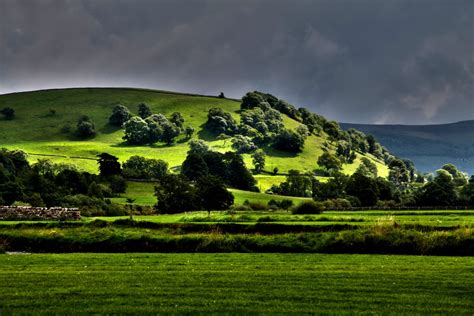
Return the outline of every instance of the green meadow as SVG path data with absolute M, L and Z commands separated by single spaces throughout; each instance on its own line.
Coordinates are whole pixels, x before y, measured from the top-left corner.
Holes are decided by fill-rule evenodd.
M 435 257 L 368 255 L 276 254 L 52 254 L 0 255 L 0 310 L 2 314 L 157 314 L 296 314 L 335 314 L 432 315 L 471 315 L 474 308 L 474 280 L 472 276 L 474 269 L 474 259 L 470 257 Z

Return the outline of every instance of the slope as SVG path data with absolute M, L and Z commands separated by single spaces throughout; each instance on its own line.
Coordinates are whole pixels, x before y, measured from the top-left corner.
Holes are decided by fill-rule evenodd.
M 427 125 L 382 125 L 348 124 L 344 123 L 340 126 L 345 129 L 354 128 L 375 136 L 379 142 L 396 155 L 413 160 L 418 169 L 426 172 L 438 169 L 445 163 L 453 163 L 461 169 L 474 175 L 474 120 L 469 120 L 449 124 Z

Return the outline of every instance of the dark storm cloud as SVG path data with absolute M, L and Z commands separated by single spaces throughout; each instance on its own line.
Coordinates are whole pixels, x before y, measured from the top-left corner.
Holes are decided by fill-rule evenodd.
M 339 121 L 391 123 L 418 123 L 443 122 L 474 118 L 474 2 L 469 0 L 432 0 L 392 1 L 362 0 L 301 1 L 107 1 L 0 0 L 0 92 L 67 86 L 134 86 L 213 94 L 223 91 L 229 96 L 240 97 L 247 91 L 256 89 L 270 92 L 299 106 L 305 106 Z

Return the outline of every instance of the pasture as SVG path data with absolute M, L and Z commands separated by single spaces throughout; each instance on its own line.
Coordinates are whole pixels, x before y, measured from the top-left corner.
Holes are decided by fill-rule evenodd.
M 149 314 L 259 314 L 319 314 L 450 315 L 472 315 L 474 290 L 474 259 L 470 257 L 439 257 L 360 255 L 284 254 L 129 254 L 48 254 L 0 255 L 0 310 L 2 314 L 36 313 L 41 314 Z

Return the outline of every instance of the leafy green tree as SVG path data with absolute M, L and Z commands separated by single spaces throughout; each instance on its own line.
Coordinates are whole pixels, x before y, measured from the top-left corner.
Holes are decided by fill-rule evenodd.
M 356 197 L 360 202 L 362 206 L 373 206 L 377 204 L 379 193 L 379 188 L 377 183 L 374 178 L 367 177 L 361 174 L 356 172 L 351 176 L 347 185 L 346 190 L 347 194 Z
M 118 162 L 118 158 L 114 156 L 107 153 L 103 153 L 98 155 L 97 154 L 98 160 L 100 176 L 105 177 L 117 175 L 121 175 L 122 171 L 120 163 Z
M 210 149 L 208 145 L 205 141 L 198 139 L 200 140 L 191 140 L 189 143 L 189 147 L 188 154 L 193 153 L 200 154 L 198 155 L 203 155 L 210 151 Z
M 195 129 L 191 126 L 189 126 L 185 128 L 185 134 L 187 139 L 190 139 L 193 135 L 195 131 Z
M 224 134 L 233 135 L 237 130 L 237 123 L 229 112 L 226 112 L 220 108 L 211 108 L 208 112 L 208 119 L 206 123 L 206 128 L 215 134 L 219 134 L 224 133 Z
M 127 141 L 130 144 L 135 144 L 140 145 L 145 144 L 150 142 L 150 129 L 146 121 L 136 115 L 135 117 L 133 117 L 124 124 L 124 134 L 123 139 Z
M 224 153 L 224 160 L 227 167 L 227 173 L 228 171 L 227 179 L 227 183 L 231 186 L 238 189 L 258 192 L 258 188 L 256 186 L 256 181 L 255 179 L 245 165 L 242 156 L 236 153 L 230 152 Z
M 295 153 L 303 151 L 305 141 L 305 137 L 291 130 L 283 129 L 280 133 L 276 135 L 273 145 L 275 149 L 291 152 L 295 152 Z
M 81 116 L 78 121 L 76 133 L 78 137 L 83 138 L 89 138 L 94 137 L 97 133 L 95 129 L 95 126 L 91 120 L 88 116 Z
M 456 186 L 462 186 L 467 184 L 468 180 L 467 175 L 462 172 L 458 170 L 456 166 L 450 163 L 443 165 L 442 168 L 443 169 L 449 172 L 453 178 L 453 180 Z
M 307 197 L 311 197 L 315 188 L 317 181 L 313 175 L 308 173 L 304 174 L 301 173 L 297 170 L 289 170 L 287 178 L 286 176 L 286 181 L 282 183 L 278 186 L 273 186 L 272 191 L 279 194 L 289 196 Z
M 168 170 L 168 163 L 162 160 L 156 159 L 150 159 L 136 155 L 129 158 L 123 165 L 123 172 L 124 176 L 128 178 L 145 179 L 158 179 L 162 177 L 167 174 Z
M 155 195 L 158 201 L 155 207 L 160 213 L 177 213 L 201 209 L 200 199 L 196 191 L 196 188 L 182 175 L 169 174 L 160 179 L 160 180 L 155 187 Z
M 239 153 L 247 153 L 255 151 L 257 147 L 252 141 L 250 137 L 241 135 L 236 135 L 232 140 L 232 148 L 238 152 Z
M 4 117 L 5 120 L 12 120 L 15 116 L 15 112 L 13 108 L 9 107 L 4 107 L 0 112 Z
M 195 152 L 188 152 L 187 156 L 181 167 L 181 174 L 187 177 L 189 180 L 194 181 L 209 174 L 209 169 L 203 157 L 203 153 Z
M 161 137 L 161 141 L 165 142 L 167 145 L 171 145 L 174 141 L 177 136 L 179 136 L 180 132 L 180 128 L 173 123 L 169 122 L 162 124 L 163 131 Z
M 213 176 L 205 176 L 199 178 L 196 183 L 197 195 L 199 197 L 201 206 L 210 214 L 211 210 L 225 210 L 229 209 L 234 202 L 234 196 L 227 190 L 223 181 L 221 178 Z
M 415 193 L 415 197 L 419 205 L 426 206 L 442 206 L 455 205 L 458 200 L 456 189 L 456 185 L 451 174 L 447 170 L 441 169 L 436 171 L 436 175 L 433 181 L 426 184 L 422 187 Z
M 255 170 L 256 174 L 261 173 L 265 166 L 265 152 L 264 154 L 263 150 L 260 149 L 256 151 L 255 151 L 252 156 L 252 161 L 254 165 Z
M 138 106 L 138 115 L 143 119 L 145 119 L 153 114 L 149 105 L 145 103 L 140 103 Z
M 334 121 L 328 121 L 324 124 L 323 129 L 328 135 L 331 142 L 337 141 L 337 140 L 341 139 L 341 135 L 343 132 L 340 127 L 338 123 Z
M 252 109 L 256 107 L 259 107 L 261 103 L 265 102 L 265 100 L 259 93 L 255 92 L 249 92 L 243 97 L 242 98 L 241 109 L 244 110 L 248 109 Z
M 317 160 L 317 164 L 321 167 L 325 168 L 328 172 L 333 171 L 337 171 L 341 169 L 342 168 L 342 164 L 340 160 L 334 155 L 328 152 L 324 152 Z
M 184 120 L 185 122 L 184 118 L 181 113 L 177 112 L 173 112 L 175 113 L 172 113 L 170 118 L 169 121 L 174 124 L 180 129 L 182 129 L 183 128 Z
M 360 173 L 366 177 L 377 178 L 378 174 L 378 170 L 376 164 L 374 163 L 369 159 L 365 157 L 361 157 L 361 162 L 359 166 L 356 170 L 356 172 Z
M 132 116 L 128 108 L 123 105 L 119 104 L 112 109 L 112 113 L 110 117 L 109 118 L 109 124 L 116 126 L 121 126 L 131 118 Z

